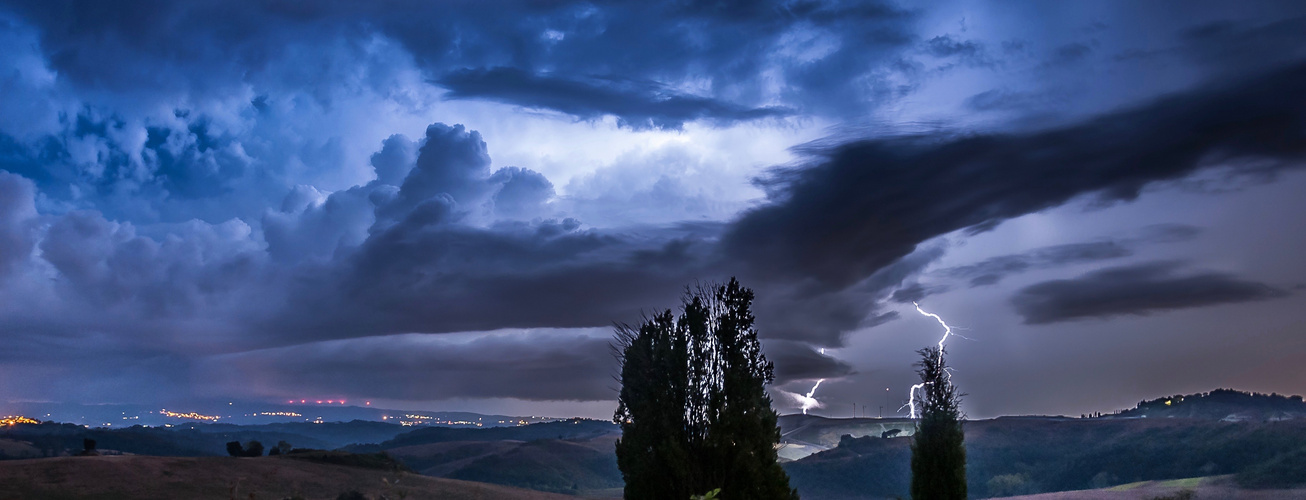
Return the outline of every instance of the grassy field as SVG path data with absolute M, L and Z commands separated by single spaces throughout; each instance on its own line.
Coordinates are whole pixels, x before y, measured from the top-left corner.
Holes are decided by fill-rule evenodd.
M 1234 499 L 1259 500 L 1306 500 L 1306 488 L 1255 490 L 1239 489 L 1232 481 L 1232 476 L 1199 477 L 1159 481 L 1144 481 L 1118 485 L 1110 488 L 1059 492 L 1009 497 L 1004 498 L 1012 500 L 1159 500 L 1180 499 L 1191 493 L 1190 500 L 1230 500 Z
M 333 500 L 341 493 L 357 491 L 373 499 L 385 494 L 386 498 L 468 500 L 562 500 L 574 497 L 486 484 L 370 469 L 326 464 L 281 457 L 242 458 L 207 457 L 102 456 L 98 457 L 64 457 L 0 462 L 0 500 L 39 499 L 169 500 L 176 499 L 278 499 L 299 497 L 309 500 Z

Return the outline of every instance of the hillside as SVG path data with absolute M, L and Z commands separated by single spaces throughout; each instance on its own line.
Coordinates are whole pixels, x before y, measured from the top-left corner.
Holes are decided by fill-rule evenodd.
M 379 444 L 377 449 L 388 449 L 406 446 L 456 441 L 487 441 L 510 440 L 526 441 L 542 439 L 587 439 L 620 432 L 619 428 L 611 422 L 588 419 L 572 419 L 563 421 L 543 423 L 512 427 L 470 428 L 431 427 L 414 430 L 400 435 Z M 365 448 L 358 451 L 375 451 Z
M 1241 487 L 1296 487 L 1306 480 L 1306 420 L 1270 422 L 1231 422 L 1195 419 L 1157 418 L 1076 419 L 1023 417 L 975 421 L 965 423 L 969 490 L 977 497 L 1088 489 L 1142 481 L 1228 474 L 1236 474 Z M 905 495 L 909 479 L 910 438 L 846 438 L 838 447 L 784 465 L 805 500 L 836 500 L 858 498 L 883 498 Z
M 904 418 L 829 418 L 811 415 L 797 414 L 781 415 L 778 422 L 782 432 L 781 447 L 778 451 L 782 462 L 800 459 L 815 453 L 831 449 L 838 445 L 845 436 L 859 437 L 892 435 L 902 437 L 913 435 L 915 428 L 915 421 Z
M 211 456 L 226 455 L 225 443 L 231 441 L 247 442 L 255 439 L 266 445 L 272 445 L 284 440 L 297 447 L 312 448 L 335 448 L 329 442 L 294 433 L 271 430 L 253 430 L 236 426 L 201 430 L 196 428 L 165 428 L 136 426 L 116 429 L 87 428 L 71 424 L 44 423 L 40 424 L 23 424 L 0 428 L 0 441 L 12 443 L 0 448 L 0 460 L 19 458 L 65 456 L 75 454 L 83 449 L 83 439 L 95 439 L 99 449 L 142 455 L 171 456 Z
M 1240 488 L 1226 476 L 1187 478 L 1163 481 L 1147 481 L 1089 490 L 1079 490 L 1007 497 L 1011 500 L 1145 500 L 1168 499 L 1177 500 L 1190 495 L 1191 500 L 1224 500 L 1228 499 L 1249 500 L 1306 500 L 1306 488 L 1284 489 L 1251 490 Z
M 313 440 L 309 442 L 297 442 L 292 439 L 285 439 L 298 447 L 328 448 L 333 449 L 357 443 L 377 443 L 391 439 L 412 429 L 396 424 L 359 420 L 347 422 L 325 422 L 320 424 L 304 422 L 286 422 L 255 425 L 207 424 L 193 425 L 188 427 L 206 434 L 220 434 L 226 436 L 239 436 L 250 433 L 257 433 L 293 437 L 300 436 Z
M 623 484 L 615 455 L 616 426 L 605 422 L 579 420 L 508 428 L 484 429 L 424 429 L 400 436 L 393 440 L 378 446 L 413 469 L 427 475 L 484 482 L 572 494 L 590 494 L 621 488 Z M 373 447 L 351 447 L 355 449 L 365 450 Z
M 484 484 L 276 457 L 264 458 L 103 456 L 99 457 L 64 457 L 0 462 L 0 500 L 14 500 L 38 498 L 127 500 L 171 500 L 181 498 L 242 498 L 275 499 L 298 497 L 313 499 L 332 499 L 343 493 L 358 491 L 370 499 L 385 495 L 389 498 L 467 500 L 501 499 L 508 500 L 560 500 L 575 497 Z
M 1289 396 L 1243 392 L 1229 389 L 1219 389 L 1206 393 L 1170 396 L 1141 402 L 1134 408 L 1122 411 L 1107 417 L 1122 418 L 1185 418 L 1234 421 L 1264 421 L 1306 418 L 1306 403 L 1301 396 Z

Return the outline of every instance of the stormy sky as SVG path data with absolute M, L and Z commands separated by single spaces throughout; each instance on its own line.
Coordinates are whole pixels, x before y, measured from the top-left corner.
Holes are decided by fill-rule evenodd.
M 394 2 L 0 0 L 0 383 L 0 400 L 149 403 L 203 400 L 366 399 L 409 408 L 609 417 L 616 403 L 610 325 L 676 305 L 684 286 L 736 277 L 756 291 L 758 326 L 778 377 L 772 392 L 781 413 L 821 378 L 818 415 L 895 414 L 911 382 L 914 350 L 936 342 L 942 330 L 912 302 L 962 328 L 948 348 L 970 417 L 1111 411 L 1150 397 L 1225 387 L 1279 393 L 1306 393 L 1306 222 L 1306 6 L 1298 2 L 758 2 Z

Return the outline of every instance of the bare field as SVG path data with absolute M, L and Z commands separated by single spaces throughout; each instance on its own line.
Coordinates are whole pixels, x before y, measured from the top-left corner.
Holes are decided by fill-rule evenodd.
M 103 456 L 99 457 L 64 457 L 0 462 L 0 500 L 39 499 L 171 500 L 176 499 L 280 499 L 298 496 L 309 500 L 334 499 L 341 493 L 356 490 L 372 498 L 384 494 L 389 498 L 467 500 L 562 500 L 574 497 L 480 483 L 309 462 L 281 457 L 242 458 L 208 457 Z
M 1123 485 L 1101 489 L 1070 491 L 1010 497 L 1004 497 L 1011 500 L 1145 500 L 1175 498 L 1185 491 L 1192 491 L 1191 500 L 1306 500 L 1306 488 L 1283 490 L 1250 490 L 1238 488 L 1230 483 L 1227 476 L 1198 478 L 1164 481 L 1148 481 Z

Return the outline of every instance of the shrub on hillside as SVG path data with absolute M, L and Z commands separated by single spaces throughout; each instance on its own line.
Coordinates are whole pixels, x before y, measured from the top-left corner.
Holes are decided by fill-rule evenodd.
M 1235 476 L 1236 483 L 1245 488 L 1288 488 L 1306 484 L 1306 447 L 1293 451 L 1281 454 L 1267 461 L 1246 468 Z

